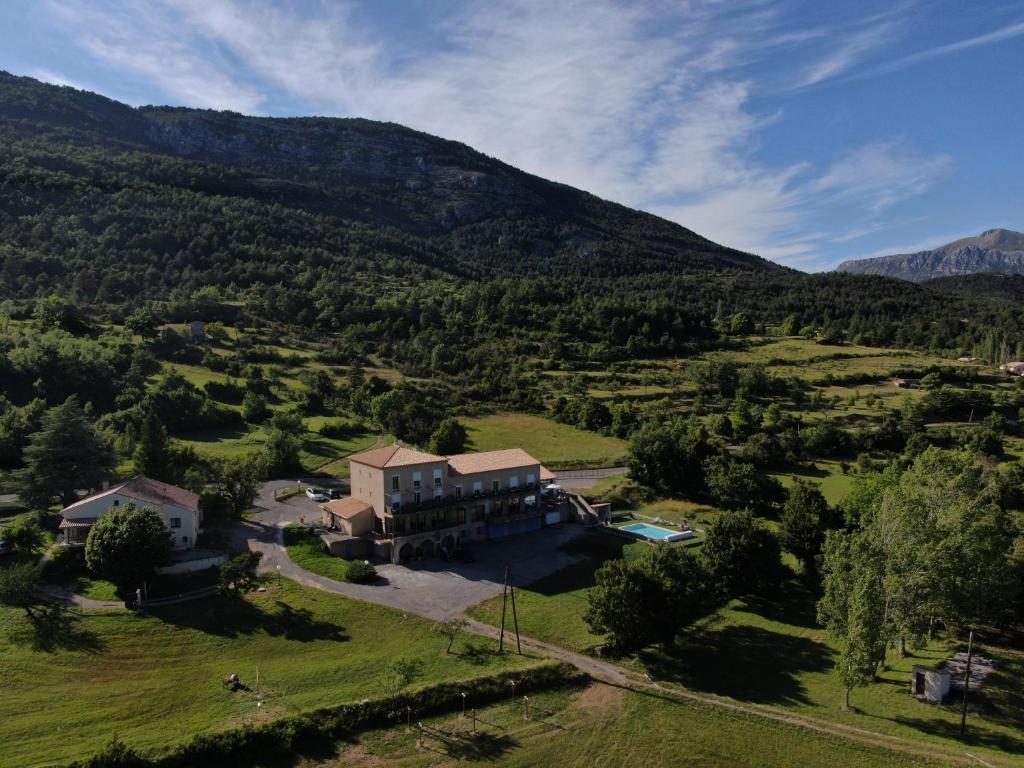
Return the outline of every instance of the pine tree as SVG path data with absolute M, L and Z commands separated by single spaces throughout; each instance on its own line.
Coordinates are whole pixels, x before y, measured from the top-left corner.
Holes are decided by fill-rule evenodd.
M 142 422 L 141 429 L 133 456 L 133 461 L 136 473 L 167 482 L 174 481 L 175 475 L 167 432 L 155 411 L 150 410 Z
M 25 468 L 16 474 L 19 495 L 26 504 L 35 507 L 46 507 L 57 497 L 65 506 L 78 499 L 77 489 L 97 489 L 115 465 L 115 457 L 112 449 L 96 432 L 87 419 L 75 396 L 71 396 L 62 404 L 48 410 L 42 418 L 41 430 L 31 435 L 24 453 Z

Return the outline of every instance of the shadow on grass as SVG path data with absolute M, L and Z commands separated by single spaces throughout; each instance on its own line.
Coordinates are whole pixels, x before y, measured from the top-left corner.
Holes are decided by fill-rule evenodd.
M 482 761 L 492 761 L 502 757 L 510 750 L 518 745 L 518 741 L 507 735 L 479 731 L 475 734 L 458 731 L 450 731 L 439 727 L 426 725 L 422 729 L 423 747 L 457 760 Z
M 271 636 L 302 642 L 325 640 L 340 642 L 347 641 L 349 637 L 341 625 L 317 619 L 308 608 L 296 608 L 281 601 L 275 601 L 276 611 L 266 611 L 243 598 L 218 596 L 211 599 L 148 609 L 152 615 L 167 623 L 229 638 L 235 638 L 263 632 Z
M 61 605 L 49 604 L 41 606 L 34 606 L 27 615 L 28 625 L 25 630 L 14 633 L 13 638 L 16 643 L 30 645 L 34 650 L 47 653 L 55 653 L 61 650 L 83 651 L 89 653 L 100 653 L 105 647 L 103 641 L 94 633 L 82 626 L 82 618 Z
M 972 724 L 969 714 L 966 735 L 962 742 L 966 745 L 984 747 L 1014 754 L 1024 754 L 1024 738 L 1011 734 L 998 732 Z M 959 721 L 946 720 L 939 718 L 921 718 L 895 717 L 892 721 L 905 725 L 923 733 L 948 739 L 959 740 Z
M 810 629 L 819 629 L 816 614 L 816 605 L 817 597 L 802 579 L 791 579 L 779 588 L 775 595 L 751 597 L 745 598 L 742 603 L 736 606 L 735 611 L 742 613 L 751 613 L 774 622 Z
M 826 671 L 832 666 L 832 652 L 825 646 L 809 639 L 769 631 L 759 627 L 733 625 L 686 636 L 671 655 L 659 650 L 649 650 L 639 654 L 639 659 L 654 676 L 700 690 L 752 702 L 769 704 L 790 703 L 811 703 L 799 678 L 802 673 Z

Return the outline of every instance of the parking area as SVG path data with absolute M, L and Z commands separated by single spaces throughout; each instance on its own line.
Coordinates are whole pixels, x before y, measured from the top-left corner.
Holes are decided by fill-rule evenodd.
M 475 561 L 469 564 L 436 558 L 406 565 L 377 565 L 378 573 L 387 583 L 369 589 L 392 590 L 402 596 L 394 595 L 392 605 L 436 618 L 444 618 L 460 614 L 467 608 L 500 593 L 502 589 L 505 567 L 509 565 L 513 586 L 521 587 L 570 565 L 580 558 L 561 551 L 560 547 L 577 536 L 587 534 L 581 525 L 565 524 L 522 535 L 503 541 L 474 544 L 472 550 Z

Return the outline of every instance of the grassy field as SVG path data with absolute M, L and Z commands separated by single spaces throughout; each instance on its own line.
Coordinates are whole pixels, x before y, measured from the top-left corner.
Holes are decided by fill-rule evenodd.
M 774 705 L 877 732 L 954 746 L 960 711 L 955 704 L 941 707 L 921 703 L 909 695 L 910 668 L 915 663 L 934 663 L 948 657 L 951 647 L 936 641 L 928 649 L 915 651 L 917 658 L 893 659 L 875 684 L 852 694 L 857 713 L 842 711 L 842 690 L 832 671 L 834 647 L 814 618 L 814 598 L 794 579 L 782 587 L 774 600 L 735 601 L 693 627 L 670 657 L 652 650 L 626 662 L 651 672 L 656 678 L 680 684 L 688 688 L 759 705 Z M 624 542 L 596 532 L 574 545 L 586 559 L 516 592 L 519 622 L 522 633 L 579 651 L 600 645 L 602 638 L 590 632 L 583 620 L 587 591 L 593 582 L 593 573 L 605 557 L 635 557 L 647 544 Z M 972 747 L 989 755 L 1001 752 L 1024 757 L 1024 654 L 1001 639 L 990 638 L 992 643 L 979 652 L 997 659 L 999 672 L 988 681 L 979 700 L 981 711 L 972 715 Z M 495 625 L 500 618 L 500 599 L 487 601 L 470 609 L 472 617 Z
M 819 461 L 814 463 L 814 468 L 802 468 L 791 471 L 780 471 L 768 473 L 788 488 L 794 484 L 793 476 L 817 485 L 829 504 L 834 505 L 841 503 L 851 488 L 855 475 L 852 469 L 848 474 L 843 473 L 838 462 L 832 461 Z
M 381 694 L 378 673 L 387 658 L 406 657 L 421 663 L 421 675 L 413 686 L 471 677 L 535 662 L 531 659 L 468 648 L 473 636 L 462 636 L 453 654 L 445 654 L 446 641 L 432 633 L 433 623 L 389 609 L 307 589 L 286 580 L 269 584 L 267 593 L 253 593 L 243 599 L 216 598 L 155 610 L 148 616 L 119 611 L 80 615 L 59 610 L 41 611 L 30 621 L 22 610 L 0 609 L 0 670 L 5 691 L 0 700 L 0 735 L 7 746 L 0 754 L 0 766 L 19 768 L 72 760 L 101 748 L 115 733 L 131 746 L 163 747 L 198 733 L 214 731 L 280 715 Z M 236 671 L 253 692 L 230 692 L 221 686 L 222 678 Z M 256 669 L 263 706 L 256 707 Z
M 551 468 L 567 468 L 580 465 L 595 466 L 613 466 L 621 464 L 625 458 L 627 443 L 622 440 L 585 431 L 544 418 L 530 415 L 509 413 L 468 419 L 464 421 L 469 434 L 468 451 L 482 451 L 513 447 L 520 447 Z
M 322 768 L 340 768 L 344 766 L 399 766 L 406 768 L 462 762 L 525 768 L 541 765 L 575 768 L 626 766 L 633 768 L 662 768 L 666 766 L 695 766 L 701 768 L 809 768 L 839 766 L 854 768 L 909 768 L 940 764 L 779 723 L 653 694 L 642 694 L 596 683 L 582 690 L 541 693 L 530 697 L 531 720 L 524 720 L 522 701 L 494 704 L 478 711 L 478 736 L 471 735 L 471 718 L 456 714 L 427 720 L 422 746 L 417 745 L 418 732 L 397 728 L 363 734 L 354 744 L 338 744 L 336 755 L 313 764 Z
M 346 464 L 337 460 L 351 453 L 367 449 L 376 442 L 377 436 L 370 433 L 362 433 L 341 438 L 326 438 L 311 430 L 317 429 L 323 420 L 307 419 L 308 431 L 302 435 L 301 461 L 308 470 L 328 466 L 335 470 Z M 230 428 L 190 433 L 183 436 L 181 442 L 194 448 L 197 452 L 213 458 L 235 458 L 259 452 L 267 436 L 263 429 L 243 426 L 238 428 Z

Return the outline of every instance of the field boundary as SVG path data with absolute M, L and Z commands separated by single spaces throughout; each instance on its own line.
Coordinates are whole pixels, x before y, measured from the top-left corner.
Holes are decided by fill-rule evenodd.
M 167 750 L 132 753 L 135 759 L 131 764 L 140 768 L 221 768 L 225 765 L 265 764 L 269 756 L 293 758 L 297 754 L 306 754 L 336 740 L 379 728 L 384 724 L 415 723 L 419 718 L 457 711 L 464 706 L 464 692 L 472 691 L 472 706 L 492 704 L 510 695 L 514 681 L 516 691 L 538 692 L 580 687 L 591 681 L 590 676 L 567 663 L 548 660 L 530 668 L 439 684 L 393 696 L 323 708 L 257 725 L 246 725 L 217 733 L 198 736 L 177 747 Z M 65 764 L 64 768 L 92 768 L 126 764 L 122 755 L 120 763 L 101 754 Z

